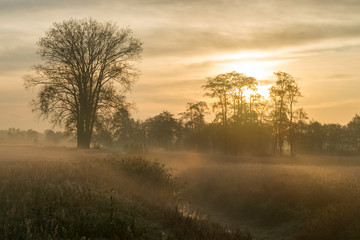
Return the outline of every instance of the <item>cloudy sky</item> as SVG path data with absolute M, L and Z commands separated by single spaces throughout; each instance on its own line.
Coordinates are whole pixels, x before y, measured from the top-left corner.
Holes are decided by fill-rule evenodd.
M 53 23 L 72 18 L 81 18 L 92 17 L 102 22 L 111 21 L 121 26 L 132 28 L 136 37 L 140 38 L 144 45 L 142 60 L 138 66 L 142 73 L 128 98 L 138 106 L 134 116 L 141 119 L 157 114 L 163 110 L 168 110 L 175 114 L 183 111 L 187 102 L 202 100 L 203 91 L 200 86 L 204 84 L 206 78 L 230 71 L 237 71 L 257 78 L 263 87 L 274 82 L 273 72 L 281 70 L 289 72 L 299 81 L 304 98 L 299 102 L 311 118 L 324 123 L 336 122 L 346 124 L 360 109 L 360 0 L 209 0 L 127 0 L 5 0 L 0 0 L 0 129 L 15 127 L 43 130 L 49 127 L 48 122 L 36 120 L 28 104 L 35 93 L 24 89 L 22 76 L 28 73 L 32 65 L 38 62 L 36 42 Z

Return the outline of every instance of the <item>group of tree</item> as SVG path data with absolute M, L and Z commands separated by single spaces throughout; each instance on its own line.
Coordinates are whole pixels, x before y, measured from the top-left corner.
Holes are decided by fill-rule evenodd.
M 17 128 L 10 128 L 7 130 L 0 130 L 0 141 L 3 142 L 20 143 L 24 144 L 47 145 L 53 145 L 66 144 L 71 142 L 71 137 L 60 131 L 56 131 L 48 129 L 41 133 L 32 129 L 24 130 Z
M 67 134 L 76 136 L 78 148 L 89 148 L 91 141 L 97 145 L 120 146 L 129 149 L 144 149 L 150 146 L 170 149 L 179 148 L 189 148 L 199 150 L 219 151 L 231 154 L 243 153 L 264 154 L 282 154 L 285 149 L 289 149 L 290 154 L 294 155 L 296 151 L 327 152 L 359 152 L 359 117 L 357 116 L 346 126 L 335 124 L 321 124 L 315 121 L 309 122 L 304 110 L 296 107 L 301 94 L 298 82 L 289 74 L 281 71 L 274 73 L 276 78 L 274 85 L 269 90 L 269 97 L 266 99 L 257 92 L 258 82 L 255 78 L 236 72 L 230 72 L 207 78 L 203 87 L 205 96 L 213 100 L 211 106 L 202 101 L 188 103 L 184 112 L 177 118 L 167 110 L 143 121 L 132 119 L 130 112 L 131 106 L 126 102 L 125 95 L 132 85 L 138 73 L 133 66 L 133 62 L 139 60 L 142 49 L 142 44 L 139 39 L 133 37 L 130 28 L 122 29 L 112 23 L 100 23 L 91 18 L 82 20 L 68 20 L 54 24 L 38 42 L 40 57 L 44 60 L 42 64 L 34 66 L 34 74 L 25 76 L 26 87 L 31 88 L 38 88 L 38 95 L 33 101 L 33 110 L 43 117 L 49 119 L 55 125 L 63 126 Z M 204 118 L 210 111 L 210 107 L 215 114 L 214 119 L 208 123 Z
M 186 111 L 176 116 L 167 111 L 162 112 L 143 121 L 135 120 L 128 114 L 114 120 L 113 127 L 105 133 L 95 131 L 95 138 L 102 146 L 142 151 L 151 147 L 160 147 L 169 150 L 189 150 L 235 154 L 240 154 L 244 153 L 256 155 L 266 155 L 279 154 L 275 151 L 278 143 L 278 125 L 274 129 L 275 120 L 270 117 L 274 114 L 274 109 L 269 108 L 262 121 L 258 115 L 257 121 L 240 127 L 231 123 L 225 129 L 219 121 L 205 122 L 206 108 L 207 104 L 203 102 L 187 103 Z M 289 154 L 301 153 L 316 154 L 360 154 L 360 116 L 356 115 L 347 125 L 333 124 L 322 124 L 313 120 L 309 120 L 307 114 L 300 108 L 294 112 L 292 122 L 283 123 L 288 127 L 282 131 L 283 144 L 282 149 L 286 149 Z M 127 122 L 126 126 L 118 123 Z M 228 141 L 224 142 L 226 136 Z M 291 151 L 291 140 L 293 150 Z
M 295 138 L 297 142 L 298 150 L 299 152 L 314 153 L 341 154 L 360 154 L 360 116 L 356 114 L 353 118 L 349 123 L 345 125 L 335 124 L 322 124 L 316 121 L 311 121 L 305 124 L 299 124 L 298 132 L 296 134 Z

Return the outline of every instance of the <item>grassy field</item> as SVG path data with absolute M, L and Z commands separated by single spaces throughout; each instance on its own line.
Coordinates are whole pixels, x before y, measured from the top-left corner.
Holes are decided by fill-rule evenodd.
M 209 219 L 201 217 L 188 208 L 184 208 L 185 204 L 179 200 L 178 196 L 183 187 L 176 181 L 171 172 L 161 164 L 146 160 L 142 157 L 119 156 L 93 150 L 85 151 L 63 148 L 47 148 L 11 145 L 1 145 L 0 150 L 0 239 L 177 239 L 253 239 L 248 233 L 225 227 Z
M 288 158 L 274 158 L 234 157 L 183 152 L 152 152 L 144 156 L 127 156 L 112 154 L 96 150 L 81 151 L 69 148 L 48 148 L 2 144 L 0 148 L 0 239 L 265 239 L 293 239 L 297 240 L 346 239 L 360 239 L 360 159 L 353 157 L 301 156 L 294 159 Z
M 160 152 L 151 154 L 153 158 L 157 158 L 178 170 L 176 173 L 179 180 L 185 182 L 185 189 L 181 196 L 183 200 L 189 202 L 192 207 L 224 224 L 242 229 L 248 229 L 258 239 L 295 239 L 299 240 L 340 239 L 360 239 L 360 158 L 352 157 L 316 156 L 300 156 L 294 159 L 285 157 L 279 158 L 229 157 L 214 155 L 188 153 L 171 153 Z

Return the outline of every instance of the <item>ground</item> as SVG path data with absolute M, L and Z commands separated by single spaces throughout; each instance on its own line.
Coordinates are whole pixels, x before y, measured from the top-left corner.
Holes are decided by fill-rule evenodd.
M 225 239 L 251 239 L 247 230 L 257 239 L 359 239 L 360 233 L 360 157 L 314 156 L 301 155 L 295 158 L 283 157 L 279 158 L 267 157 L 233 156 L 177 151 L 152 151 L 141 156 L 131 157 L 99 150 L 78 150 L 73 148 L 20 145 L 1 143 L 0 148 L 0 190 L 2 238 L 9 238 L 22 231 L 22 239 L 56 233 L 60 236 L 75 236 L 98 234 L 90 229 L 101 229 L 103 236 L 116 239 L 116 236 L 128 235 L 127 239 L 142 239 L 146 236 L 160 237 L 168 239 L 182 239 L 180 236 L 191 224 L 193 231 L 202 232 L 189 238 L 201 239 L 205 233 L 212 231 L 212 237 L 222 231 L 235 233 L 235 229 L 241 230 L 236 238 L 232 235 Z M 192 218 L 207 220 L 200 223 L 186 220 Z M 175 205 L 177 210 L 173 211 Z

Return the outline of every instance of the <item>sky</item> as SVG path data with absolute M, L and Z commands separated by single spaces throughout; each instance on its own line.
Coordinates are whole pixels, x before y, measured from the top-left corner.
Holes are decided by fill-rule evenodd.
M 39 120 L 31 110 L 30 103 L 37 93 L 24 89 L 23 76 L 31 72 L 31 67 L 41 61 L 36 53 L 37 49 L 36 43 L 55 22 L 61 22 L 70 18 L 81 19 L 91 17 L 101 22 L 111 21 L 122 27 L 130 27 L 136 37 L 142 41 L 144 50 L 141 61 L 135 65 L 142 72 L 127 99 L 136 104 L 135 118 L 145 119 L 166 110 L 176 115 L 184 111 L 187 102 L 204 100 L 202 86 L 208 77 L 232 71 L 236 71 L 256 78 L 263 89 L 275 82 L 274 71 L 287 71 L 299 82 L 303 96 L 298 106 L 304 108 L 310 118 L 325 123 L 348 123 L 356 113 L 360 112 L 360 0 L 215 0 L 131 0 L 61 0 L 0 0 L 0 129 L 10 128 L 33 129 L 41 131 L 50 127 L 46 120 Z

